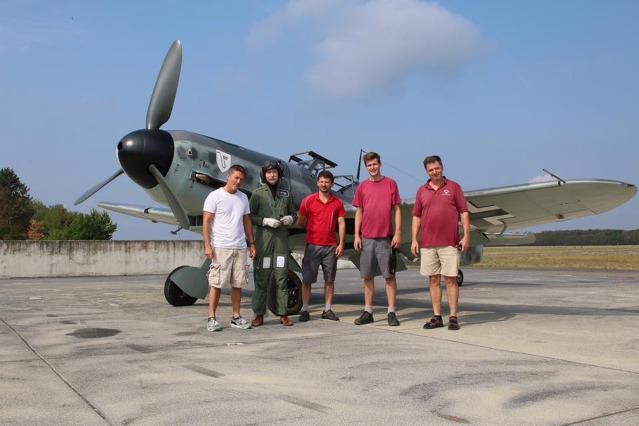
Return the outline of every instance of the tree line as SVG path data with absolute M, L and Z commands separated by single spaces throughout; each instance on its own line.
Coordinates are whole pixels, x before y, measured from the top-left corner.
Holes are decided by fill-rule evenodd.
M 596 229 L 591 229 L 587 230 L 573 230 L 551 231 L 546 231 L 535 233 L 536 241 L 529 245 L 540 246 L 578 246 L 601 245 L 639 245 L 639 229 L 633 230 Z
M 0 172 L 0 240 L 110 240 L 117 228 L 106 212 L 99 212 L 93 208 L 88 214 L 68 211 L 62 204 L 48 206 L 30 196 L 28 187 L 23 183 L 11 168 L 2 168 Z

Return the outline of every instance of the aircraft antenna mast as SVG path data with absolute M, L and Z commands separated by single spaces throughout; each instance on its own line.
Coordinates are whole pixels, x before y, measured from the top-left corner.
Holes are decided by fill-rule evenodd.
M 357 174 L 356 178 L 358 182 L 360 179 L 360 175 L 362 159 L 362 154 L 364 154 L 367 152 L 361 149 L 360 149 L 358 162 L 357 173 Z

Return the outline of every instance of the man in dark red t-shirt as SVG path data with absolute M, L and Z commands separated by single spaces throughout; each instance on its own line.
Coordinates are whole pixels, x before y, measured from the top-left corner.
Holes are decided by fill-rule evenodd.
M 302 263 L 302 305 L 299 321 L 307 321 L 311 318 L 308 310 L 311 291 L 311 285 L 317 281 L 318 270 L 321 264 L 324 277 L 324 298 L 325 304 L 321 319 L 339 320 L 332 310 L 332 302 L 337 265 L 337 258 L 343 254 L 346 234 L 345 217 L 346 213 L 342 201 L 330 193 L 334 182 L 334 176 L 330 171 L 324 170 L 318 174 L 317 181 L 318 191 L 304 198 L 301 203 L 298 213 L 298 224 L 306 229 L 306 239 L 307 243 Z M 335 237 L 336 227 L 339 234 L 339 245 Z
M 411 249 L 414 255 L 419 255 L 421 259 L 421 275 L 429 276 L 429 288 L 434 314 L 430 321 L 425 324 L 423 328 L 428 329 L 443 327 L 441 312 L 441 301 L 442 297 L 441 280 L 442 274 L 446 283 L 446 291 L 450 312 L 448 330 L 458 330 L 457 308 L 459 292 L 456 280 L 461 256 L 460 252 L 466 250 L 469 246 L 470 220 L 466 201 L 460 184 L 446 178 L 443 174 L 443 165 L 439 156 L 429 156 L 422 162 L 430 179 L 417 190 L 413 212 Z M 463 239 L 459 237 L 459 219 L 463 227 Z M 418 232 L 421 238 L 418 243 Z
M 387 315 L 387 321 L 390 326 L 400 326 L 395 310 L 397 284 L 395 276 L 395 268 L 392 264 L 393 250 L 399 248 L 401 244 L 401 214 L 400 205 L 401 201 L 397 184 L 394 180 L 381 174 L 381 157 L 376 152 L 369 152 L 363 156 L 364 164 L 369 174 L 369 178 L 359 183 L 352 201 L 352 205 L 357 208 L 355 215 L 353 248 L 360 253 L 360 274 L 364 282 L 364 311 L 355 321 L 356 326 L 374 322 L 373 314 L 374 280 L 378 266 L 386 284 L 386 292 L 388 304 Z

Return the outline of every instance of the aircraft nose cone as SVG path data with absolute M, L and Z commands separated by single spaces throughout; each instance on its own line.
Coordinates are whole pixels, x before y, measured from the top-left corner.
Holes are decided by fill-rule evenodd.
M 117 153 L 120 164 L 125 173 L 136 183 L 146 189 L 149 189 L 157 185 L 157 181 L 148 171 L 149 165 L 155 164 L 159 171 L 165 176 L 169 169 L 172 161 L 174 149 L 174 144 L 172 136 L 168 132 L 160 130 L 143 130 L 145 129 L 132 132 L 123 137 L 117 146 Z

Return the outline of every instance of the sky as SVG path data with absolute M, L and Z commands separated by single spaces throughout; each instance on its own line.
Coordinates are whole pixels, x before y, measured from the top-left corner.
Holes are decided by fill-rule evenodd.
M 182 40 L 183 58 L 181 77 L 172 116 L 162 129 L 194 131 L 288 160 L 290 154 L 313 150 L 339 164 L 335 174 L 356 174 L 360 150 L 380 152 L 383 173 L 397 180 L 402 198 L 413 198 L 417 187 L 426 180 L 422 159 L 434 153 L 442 157 L 447 177 L 460 183 L 465 191 L 527 183 L 545 179 L 544 168 L 565 179 L 610 179 L 639 184 L 639 1 L 544 0 L 446 1 L 400 0 L 120 0 L 72 1 L 0 0 L 0 168 L 11 167 L 30 190 L 30 195 L 48 205 L 61 204 L 71 210 L 87 213 L 101 201 L 153 205 L 146 193 L 123 174 L 77 208 L 73 203 L 81 194 L 119 169 L 115 147 L 122 136 L 145 125 L 147 107 L 163 58 L 174 39 Z M 620 207 L 601 215 L 537 227 L 533 231 L 567 229 L 639 229 L 639 196 Z M 185 230 L 173 236 L 173 227 L 109 213 L 118 227 L 114 239 L 196 239 L 201 237 Z

